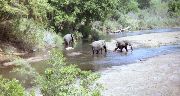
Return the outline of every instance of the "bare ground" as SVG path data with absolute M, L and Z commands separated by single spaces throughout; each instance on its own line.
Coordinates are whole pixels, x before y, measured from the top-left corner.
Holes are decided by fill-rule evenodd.
M 104 71 L 99 72 L 102 74 L 102 75 L 98 82 L 102 83 L 104 85 L 105 89 L 103 92 L 103 96 L 180 96 L 180 51 L 169 54 L 158 56 L 151 58 L 146 61 L 141 61 L 133 64 L 120 66 L 115 66 Z M 132 41 L 135 48 L 142 47 L 157 47 L 163 45 L 179 44 L 180 42 L 180 32 L 170 32 L 168 33 L 157 33 L 132 36 L 120 38 L 120 39 Z M 109 46 L 109 50 L 113 50 L 113 41 L 106 44 Z

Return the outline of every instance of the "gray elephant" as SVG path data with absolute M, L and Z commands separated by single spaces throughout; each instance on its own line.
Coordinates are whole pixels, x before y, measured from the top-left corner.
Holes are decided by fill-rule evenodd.
M 116 45 L 116 47 L 114 51 L 115 51 L 119 48 L 122 53 L 123 48 L 127 49 L 126 50 L 127 53 L 128 51 L 127 46 L 129 45 L 130 46 L 132 51 L 133 51 L 133 50 L 132 46 L 130 42 L 126 40 L 121 40 L 117 39 L 116 42 L 117 40 Z
M 105 40 L 99 40 L 97 41 L 92 42 L 92 44 L 89 44 L 93 47 L 92 48 L 93 55 L 95 51 L 97 55 L 98 54 L 100 50 L 102 55 L 102 50 L 104 49 L 106 54 L 107 51 L 106 44 Z
M 67 34 L 63 37 L 65 46 L 66 47 L 72 46 L 73 48 L 74 38 L 73 34 Z

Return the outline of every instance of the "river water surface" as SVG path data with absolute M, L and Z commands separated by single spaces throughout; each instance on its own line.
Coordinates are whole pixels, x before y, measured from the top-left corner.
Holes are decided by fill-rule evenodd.
M 135 49 L 131 52 L 130 50 L 127 54 L 127 52 L 114 52 L 110 50 L 105 54 L 98 54 L 92 55 L 90 44 L 92 42 L 83 41 L 76 45 L 75 49 L 73 50 L 64 51 L 65 53 L 65 57 L 67 58 L 67 62 L 71 63 L 69 64 L 74 64 L 78 65 L 81 69 L 86 70 L 91 70 L 96 71 L 109 67 L 114 66 L 118 66 L 126 64 L 134 63 L 138 61 L 144 60 L 151 57 L 159 55 L 166 54 L 178 51 L 180 51 L 180 45 L 176 45 L 164 46 L 152 48 L 141 48 Z M 110 40 L 122 37 L 137 35 L 147 34 L 154 33 L 167 32 L 171 32 L 180 31 L 180 28 L 167 28 L 165 29 L 161 29 L 145 30 L 134 32 L 117 33 L 113 33 L 105 36 L 105 37 L 102 38 L 106 40 L 106 41 L 110 41 Z M 67 55 L 69 54 L 76 53 L 74 52 L 81 53 L 80 55 L 75 56 Z
M 118 66 L 126 64 L 134 63 L 142 60 L 146 60 L 148 58 L 159 55 L 166 54 L 174 52 L 180 51 L 180 45 L 176 45 L 164 46 L 153 48 L 139 48 L 135 49 L 131 52 L 130 50 L 127 54 L 127 52 L 115 52 L 108 50 L 109 51 L 105 54 L 98 54 L 92 55 L 90 44 L 91 42 L 86 41 L 82 41 L 78 43 L 77 43 L 74 49 L 72 50 L 64 50 L 64 55 L 67 59 L 67 63 L 71 64 L 75 64 L 83 70 L 88 70 L 97 71 L 102 70 L 108 67 L 114 66 Z M 100 39 L 105 39 L 106 41 L 110 41 L 110 40 L 122 37 L 129 36 L 137 35 L 154 33 L 167 32 L 171 32 L 180 31 L 180 28 L 165 28 L 167 29 L 162 29 L 144 30 L 135 32 L 131 32 L 117 33 L 107 35 Z M 43 72 L 46 67 L 47 69 L 48 65 L 46 61 L 39 61 L 41 62 L 32 63 L 32 66 L 39 72 Z M 4 76 L 9 78 L 16 77 L 16 75 L 8 72 L 13 68 L 0 68 L 0 74 Z M 73 53 L 75 53 L 79 55 L 72 56 Z

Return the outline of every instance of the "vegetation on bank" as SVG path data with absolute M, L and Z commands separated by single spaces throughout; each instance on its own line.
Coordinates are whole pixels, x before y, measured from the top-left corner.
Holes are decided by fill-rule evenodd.
M 12 80 L 10 80 L 2 78 L 2 76 L 0 76 L 0 96 L 24 96 L 25 94 L 25 90 L 22 86 L 19 81 L 14 79 Z
M 96 73 L 92 73 L 91 71 L 83 71 L 80 69 L 75 65 L 67 65 L 64 60 L 66 60 L 65 59 L 60 51 L 56 49 L 51 50 L 51 54 L 50 59 L 46 62 L 48 63 L 50 67 L 45 69 L 45 71 L 41 73 L 37 72 L 29 63 L 24 60 L 20 58 L 16 58 L 16 63 L 18 67 L 13 70 L 13 72 L 17 74 L 19 76 L 23 77 L 23 80 L 21 80 L 21 84 L 18 80 L 13 79 L 13 80 L 4 79 L 0 76 L 0 96 L 35 96 L 35 90 L 33 89 L 29 92 L 25 91 L 25 88 L 21 85 L 29 84 L 40 89 L 40 93 L 44 96 L 101 96 L 102 85 L 96 82 L 95 82 L 100 76 L 100 75 Z
M 152 28 L 163 27 L 170 27 L 179 26 L 180 19 L 178 18 L 180 15 L 180 0 L 113 0 L 0 0 L 0 41 L 10 43 L 14 45 L 20 49 L 26 51 L 37 51 L 35 50 L 51 47 L 62 47 L 62 36 L 67 33 L 71 33 L 75 34 L 80 37 L 87 38 L 94 40 L 98 39 L 100 35 L 105 34 L 103 33 L 113 31 L 130 26 L 130 30 L 135 30 Z M 23 64 L 21 60 L 18 63 L 22 67 L 18 71 L 22 73 L 28 73 L 23 76 L 32 76 L 26 78 L 35 80 L 34 84 L 37 84 L 40 88 L 43 95 L 47 96 L 51 94 L 55 95 L 66 96 L 66 95 L 99 96 L 100 94 L 100 90 L 99 85 L 94 84 L 94 82 L 99 76 L 93 73 L 85 71 L 82 71 L 74 66 L 66 66 L 66 65 L 60 52 L 54 51 L 49 62 L 52 67 L 46 69 L 44 73 L 42 74 L 37 73 L 30 65 L 25 62 Z M 3 91 L 2 96 L 7 93 L 12 94 L 16 93 L 19 96 L 24 96 L 24 89 L 17 80 L 9 80 L 1 78 L 0 87 L 0 92 Z M 7 49 L 5 47 L 3 51 Z
M 46 69 L 44 73 L 37 78 L 37 82 L 39 87 L 40 87 L 41 91 L 44 96 L 56 96 L 54 95 L 63 96 L 100 96 L 101 94 L 100 92 L 102 87 L 97 83 L 94 82 L 99 78 L 99 74 L 90 72 L 91 71 L 82 71 L 74 65 L 69 65 L 68 67 L 64 61 L 63 56 L 60 52 L 56 50 L 52 50 L 51 57 L 50 61 L 49 59 L 49 65 L 50 63 L 51 67 Z
M 57 43 L 61 44 L 63 40 L 55 38 L 58 36 L 45 35 L 48 33 L 58 33 L 58 35 L 62 36 L 67 33 L 82 34 L 82 37 L 91 39 L 98 38 L 97 36 L 104 32 L 108 32 L 117 30 L 123 28 L 130 27 L 130 30 L 146 29 L 151 28 L 180 26 L 179 21 L 180 21 L 178 17 L 180 13 L 180 5 L 179 0 L 129 0 L 131 1 L 125 0 L 86 0 L 88 1 L 78 0 L 73 1 L 71 0 L 32 0 L 28 1 L 28 0 L 23 1 L 11 0 L 1 0 L 0 3 L 0 26 L 1 34 L 0 36 L 2 41 L 8 41 L 21 44 L 22 49 L 26 49 L 41 48 L 46 47 L 47 38 L 52 38 L 57 40 L 50 40 L 56 45 Z

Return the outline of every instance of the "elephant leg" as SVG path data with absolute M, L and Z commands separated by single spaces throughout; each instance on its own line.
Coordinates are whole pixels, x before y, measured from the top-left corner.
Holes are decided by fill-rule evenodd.
M 70 42 L 70 46 L 72 46 L 73 48 L 74 44 L 73 40 L 71 41 Z
M 67 40 L 66 42 L 65 40 L 65 48 L 67 48 L 68 44 Z
M 121 51 L 122 53 L 123 47 L 118 48 L 120 49 L 120 53 Z
M 128 52 L 127 46 L 125 46 L 126 52 Z
M 119 48 L 117 46 L 114 51 L 115 51 Z
M 94 48 L 92 46 L 92 51 L 94 55 Z
M 100 50 L 102 55 L 102 48 Z
M 106 53 L 107 51 L 107 50 L 106 46 L 103 46 L 105 50 Z
M 74 44 L 72 40 L 71 42 L 71 46 L 74 47 Z
M 96 54 L 99 54 L 99 50 L 96 50 Z

